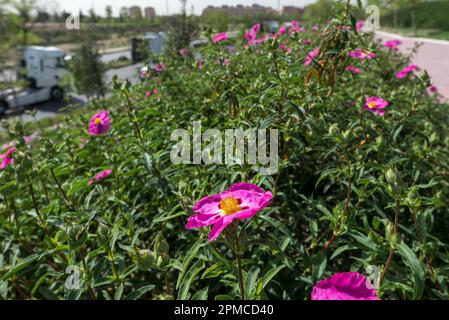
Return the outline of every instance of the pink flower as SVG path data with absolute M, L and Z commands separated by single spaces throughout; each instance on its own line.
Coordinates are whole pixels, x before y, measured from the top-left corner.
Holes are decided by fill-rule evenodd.
M 319 30 L 319 29 L 318 25 L 314 25 L 312 28 L 312 31 L 315 32 Z
M 160 73 L 166 69 L 166 65 L 162 62 L 159 62 L 161 63 L 155 65 L 153 68 L 154 71 L 158 73 Z
M 287 41 L 283 42 L 285 43 L 280 44 L 280 46 L 279 47 L 284 51 L 290 54 L 292 51 L 292 49 L 288 47 L 287 48 L 287 44 L 286 46 Z
M 310 63 L 314 60 L 312 59 L 316 57 L 320 54 L 319 53 L 320 48 L 318 47 L 307 55 L 305 60 L 304 65 L 306 66 L 310 65 Z
M 0 170 L 4 170 L 8 165 L 12 165 L 14 163 L 14 159 L 10 156 L 16 151 L 16 148 L 15 147 L 11 147 L 5 154 L 0 154 Z
M 278 36 L 282 36 L 283 35 L 287 32 L 287 28 L 285 26 L 281 26 L 278 31 L 277 34 Z
M 88 133 L 93 136 L 102 135 L 107 133 L 110 129 L 110 120 L 108 116 L 108 111 L 103 111 L 99 113 L 94 115 L 91 119 L 89 123 Z
M 391 41 L 386 41 L 383 45 L 388 48 L 392 50 L 398 50 L 398 48 L 397 47 L 403 43 L 399 40 L 389 40 Z
M 304 39 L 306 40 L 302 40 L 302 42 L 304 45 L 308 45 L 313 43 L 313 41 L 311 40 Z
M 429 91 L 433 93 L 437 93 L 438 92 L 438 88 L 434 85 L 433 84 L 429 87 Z
M 179 51 L 180 56 L 182 57 L 186 57 L 188 53 L 187 49 L 185 48 L 181 48 Z
M 215 34 L 213 37 L 213 41 L 214 43 L 218 43 L 224 41 L 228 39 L 227 33 L 226 32 L 222 32 L 222 33 Z
M 206 196 L 195 204 L 193 211 L 197 213 L 189 217 L 186 229 L 202 228 L 213 224 L 209 237 L 209 241 L 215 241 L 223 230 L 236 219 L 242 220 L 250 218 L 254 216 L 271 202 L 273 196 L 271 192 L 266 192 L 254 184 L 246 183 L 238 183 L 233 185 L 228 189 L 222 193 L 210 196 Z
M 378 115 L 383 116 L 384 116 L 385 112 L 384 108 L 388 107 L 389 103 L 389 102 L 381 98 L 377 97 L 374 96 L 367 99 L 366 102 L 363 107 L 366 110 Z
M 349 52 L 349 56 L 353 58 L 357 58 L 360 60 L 368 59 L 372 59 L 376 57 L 376 54 L 372 52 L 365 50 L 361 48 L 359 48 L 355 51 L 351 51 Z
M 335 274 L 330 278 L 319 281 L 313 288 L 311 296 L 312 300 L 378 300 L 377 292 L 371 285 L 367 277 L 357 272 L 345 272 Z
M 229 65 L 230 61 L 229 59 L 225 58 L 223 61 L 223 63 L 225 66 Z
M 154 95 L 158 95 L 159 93 L 158 89 L 157 88 L 153 88 L 155 89 L 146 92 L 146 98 L 148 98 Z
M 254 40 L 252 44 L 257 45 L 258 45 L 265 42 L 270 39 L 270 35 L 264 35 L 264 36 L 258 39 Z
M 354 74 L 359 74 L 363 71 L 362 70 L 358 68 L 353 65 L 349 65 L 346 69 L 348 71 L 352 72 Z
M 202 70 L 204 66 L 204 60 L 200 59 L 198 59 L 197 62 L 197 66 L 199 70 Z
M 357 32 L 361 32 L 364 26 L 364 22 L 363 20 L 359 20 L 356 24 L 356 28 Z
M 409 73 L 411 73 L 416 70 L 419 70 L 419 67 L 417 65 L 413 64 L 411 64 L 400 71 L 396 74 L 396 78 L 398 79 L 402 79 L 406 77 Z
M 32 143 L 38 136 L 38 134 L 36 133 L 33 134 L 28 136 L 24 136 L 23 138 L 26 145 L 28 145 Z
M 292 34 L 301 32 L 302 30 L 299 25 L 299 22 L 295 20 L 294 19 L 291 23 L 292 26 L 290 30 L 289 29 L 289 34 L 292 35 Z
M 145 79 L 148 75 L 148 67 L 146 66 L 144 67 L 142 67 L 140 71 L 139 76 L 141 80 Z
M 261 25 L 262 24 L 258 23 L 254 25 L 253 26 L 251 30 L 253 32 L 257 34 L 261 29 Z
M 88 183 L 88 185 L 91 185 L 106 178 L 112 173 L 112 169 L 108 169 L 108 170 L 103 171 L 95 175 L 93 179 L 91 179 Z
M 251 42 L 255 40 L 257 36 L 255 32 L 251 31 L 247 32 L 245 35 L 245 39 L 249 42 Z
M 10 148 L 15 146 L 16 142 L 14 141 L 10 142 L 9 142 L 1 147 L 0 150 L 4 150 L 3 151 Z

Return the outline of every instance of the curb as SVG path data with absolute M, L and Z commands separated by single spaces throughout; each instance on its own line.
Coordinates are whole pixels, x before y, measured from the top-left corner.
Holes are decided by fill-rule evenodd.
M 449 41 L 443 40 L 431 39 L 427 38 L 411 37 L 404 36 L 396 34 L 383 31 L 376 31 L 376 34 L 394 38 L 397 39 L 404 39 L 416 42 L 421 42 L 435 44 L 444 45 L 449 46 Z

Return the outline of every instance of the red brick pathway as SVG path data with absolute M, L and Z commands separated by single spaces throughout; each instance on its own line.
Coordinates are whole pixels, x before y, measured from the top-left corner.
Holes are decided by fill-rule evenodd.
M 399 47 L 401 51 L 405 53 L 410 52 L 411 48 L 413 48 L 416 43 L 423 43 L 413 60 L 413 63 L 424 69 L 426 69 L 432 78 L 433 83 L 437 86 L 439 93 L 449 100 L 449 41 L 436 40 L 430 39 L 405 37 L 389 33 L 378 31 L 376 33 L 376 37 L 383 41 L 398 39 L 402 41 L 402 45 Z

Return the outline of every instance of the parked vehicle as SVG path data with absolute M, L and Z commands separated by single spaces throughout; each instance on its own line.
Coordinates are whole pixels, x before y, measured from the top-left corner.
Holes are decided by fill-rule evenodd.
M 66 64 L 66 60 L 69 58 L 61 49 L 53 47 L 46 47 L 33 46 L 22 49 L 22 58 L 20 62 L 19 67 L 25 70 L 26 76 L 22 77 L 29 82 L 29 87 L 23 88 L 13 88 L 0 92 L 0 117 L 9 109 L 22 107 L 49 100 L 58 100 L 62 99 L 64 95 L 64 91 L 58 84 L 60 79 L 67 73 Z
M 166 33 L 162 32 L 154 33 L 155 32 L 150 32 L 145 34 L 145 36 L 141 38 L 133 37 L 131 40 L 131 53 L 133 65 L 144 60 L 141 50 L 142 48 L 142 43 L 147 48 L 148 52 L 152 55 L 161 55 L 164 50 L 167 37 Z

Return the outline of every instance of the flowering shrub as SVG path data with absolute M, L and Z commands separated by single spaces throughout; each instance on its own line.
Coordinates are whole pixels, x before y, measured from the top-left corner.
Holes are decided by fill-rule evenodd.
M 171 60 L 163 58 L 156 68 L 143 70 L 141 83 L 134 85 L 115 78 L 113 97 L 89 105 L 82 114 L 70 117 L 56 127 L 40 131 L 31 145 L 24 140 L 34 132 L 20 124 L 7 129 L 13 145 L 1 150 L 0 189 L 0 294 L 1 298 L 74 299 L 345 299 L 365 297 L 370 299 L 439 299 L 448 297 L 449 230 L 448 207 L 449 134 L 447 105 L 440 102 L 438 93 L 429 93 L 431 82 L 427 73 L 415 71 L 413 77 L 396 78 L 396 74 L 411 64 L 410 59 L 374 40 L 372 35 L 357 32 L 355 19 L 348 16 L 346 8 L 339 4 L 335 19 L 325 26 L 302 26 L 296 21 L 292 29 L 264 36 L 256 25 L 245 38 L 228 39 L 226 35 L 205 31 L 211 43 L 201 51 L 201 59 L 176 53 Z M 261 176 L 258 164 L 173 164 L 169 158 L 172 149 L 171 132 L 180 128 L 192 132 L 192 121 L 201 121 L 203 129 L 274 128 L 279 130 L 279 165 L 276 175 Z M 78 269 L 80 284 L 76 283 L 68 268 Z M 231 41 L 236 50 L 226 50 Z

